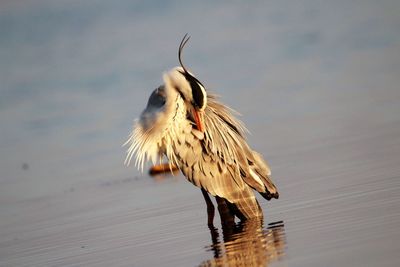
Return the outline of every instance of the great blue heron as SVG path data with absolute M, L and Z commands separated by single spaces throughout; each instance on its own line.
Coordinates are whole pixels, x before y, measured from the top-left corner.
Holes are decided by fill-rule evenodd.
M 127 142 L 129 146 L 126 159 L 126 165 L 130 162 L 133 155 L 136 154 L 136 166 L 143 168 L 144 161 L 151 160 L 155 163 L 165 155 L 171 164 L 176 165 L 191 183 L 200 188 L 206 201 L 209 214 L 214 214 L 214 208 L 210 199 L 208 193 L 216 197 L 218 204 L 229 208 L 231 212 L 242 220 L 257 217 L 262 217 L 262 211 L 254 194 L 253 189 L 257 191 L 267 200 L 280 197 L 277 190 L 270 178 L 271 172 L 269 167 L 260 154 L 250 148 L 245 139 L 244 135 L 245 129 L 242 123 L 234 117 L 234 111 L 222 103 L 218 101 L 216 96 L 206 91 L 203 85 L 182 63 L 182 51 L 189 39 L 186 33 L 180 44 L 178 53 L 179 65 L 163 75 L 164 84 L 153 91 L 148 101 L 147 106 L 134 126 L 133 130 Z

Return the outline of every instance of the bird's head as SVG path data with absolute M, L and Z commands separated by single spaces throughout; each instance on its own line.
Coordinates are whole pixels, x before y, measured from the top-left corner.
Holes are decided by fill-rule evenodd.
M 188 110 L 195 122 L 197 127 L 200 131 L 204 132 L 205 129 L 203 120 L 203 116 L 207 103 L 207 94 L 204 86 L 192 73 L 187 70 L 182 61 L 182 52 L 184 47 L 188 41 L 190 37 L 186 34 L 182 40 L 178 52 L 178 58 L 181 66 L 174 68 L 164 75 L 163 79 L 165 84 L 166 90 L 173 90 L 177 91 L 184 101 L 186 105 Z
M 174 68 L 163 75 L 164 84 L 154 90 L 149 99 L 146 107 L 137 121 L 131 134 L 126 143 L 129 147 L 126 162 L 128 165 L 134 153 L 136 153 L 136 165 L 143 167 L 144 161 L 150 159 L 155 163 L 162 153 L 161 149 L 163 143 L 163 139 L 170 130 L 172 124 L 179 119 L 186 119 L 188 115 L 195 123 L 198 130 L 204 132 L 205 128 L 203 123 L 204 113 L 207 103 L 207 96 L 205 88 L 198 79 L 185 68 L 182 62 L 181 57 L 182 50 L 189 39 L 186 34 L 180 45 L 178 55 L 179 61 L 181 66 Z

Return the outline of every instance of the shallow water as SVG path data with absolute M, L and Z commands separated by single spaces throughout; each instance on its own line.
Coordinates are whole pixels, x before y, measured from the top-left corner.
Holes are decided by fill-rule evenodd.
M 296 5 L 275 1 L 246 4 L 217 4 L 212 1 L 200 5 L 147 3 L 97 1 L 98 5 L 42 0 L 38 1 L 3 1 L 0 5 L 0 94 L 0 266 L 215 266 L 219 264 L 277 266 L 400 266 L 400 96 L 398 71 L 400 67 L 398 1 L 362 1 L 344 5 L 335 2 L 318 5 L 314 1 L 302 0 Z M 208 228 L 206 207 L 201 192 L 180 175 L 151 177 L 123 164 L 125 152 L 121 145 L 126 140 L 133 119 L 139 115 L 151 91 L 160 84 L 162 72 L 177 64 L 176 51 L 180 39 L 187 30 L 192 36 L 184 59 L 208 88 L 222 96 L 222 100 L 243 114 L 241 118 L 250 130 L 248 140 L 253 148 L 263 154 L 271 166 L 273 179 L 280 191 L 280 199 L 268 202 L 259 198 L 264 214 L 264 222 L 241 224 L 224 229 L 217 214 L 212 228 Z
M 275 176 L 281 195 L 279 200 L 269 202 L 259 199 L 265 214 L 263 226 L 240 231 L 240 226 L 224 232 L 217 215 L 215 219 L 215 231 L 208 228 L 205 204 L 200 191 L 180 176 L 161 176 L 153 178 L 146 175 L 122 178 L 115 177 L 88 183 L 78 183 L 62 192 L 57 192 L 33 198 L 2 198 L 0 266 L 155 266 L 218 266 L 223 263 L 253 263 L 257 266 L 398 266 L 400 218 L 399 193 L 400 184 L 398 146 L 400 140 L 399 123 L 393 124 L 349 138 L 342 136 L 324 137 L 318 143 L 314 138 L 312 144 L 304 144 L 271 154 Z M 3 182 L 2 191 L 8 186 Z

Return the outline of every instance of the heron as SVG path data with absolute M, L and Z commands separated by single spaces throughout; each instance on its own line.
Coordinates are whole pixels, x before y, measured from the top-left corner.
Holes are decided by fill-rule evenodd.
M 178 50 L 178 59 L 180 66 L 174 68 L 163 74 L 163 83 L 151 93 L 146 107 L 134 124 L 133 128 L 126 143 L 128 147 L 125 162 L 128 166 L 134 154 L 136 158 L 136 166 L 143 171 L 144 162 L 151 161 L 155 164 L 165 156 L 171 166 L 177 166 L 190 183 L 200 188 L 206 202 L 210 225 L 214 214 L 214 207 L 209 195 L 215 196 L 220 212 L 228 212 L 242 220 L 262 217 L 263 213 L 254 193 L 255 190 L 268 200 L 280 197 L 277 189 L 271 179 L 271 171 L 269 166 L 260 154 L 249 147 L 245 136 L 247 130 L 242 122 L 236 118 L 237 112 L 221 102 L 216 95 L 208 91 L 195 75 L 186 68 L 182 60 L 182 52 L 190 37 L 186 34 L 181 41 Z

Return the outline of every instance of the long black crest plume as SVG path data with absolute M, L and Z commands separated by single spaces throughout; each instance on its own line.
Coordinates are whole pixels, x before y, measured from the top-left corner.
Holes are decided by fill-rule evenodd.
M 185 73 L 189 73 L 188 72 L 183 63 L 181 57 L 182 52 L 184 47 L 189 40 L 190 38 L 190 36 L 188 36 L 188 33 L 186 33 L 183 38 L 181 42 L 179 47 L 178 56 L 179 62 L 181 66 L 185 72 Z
M 204 87 L 202 83 L 195 77 L 191 75 L 187 69 L 185 67 L 182 61 L 182 52 L 185 45 L 186 45 L 190 38 L 190 36 L 188 36 L 188 33 L 186 33 L 181 41 L 178 52 L 178 56 L 179 62 L 184 71 L 184 73 L 180 72 L 186 77 L 186 79 L 192 83 L 194 79 L 194 81 L 195 81 Z
M 189 83 L 192 90 L 193 102 L 193 103 L 195 107 L 200 109 L 204 109 L 206 102 L 206 98 L 207 98 L 204 86 L 203 85 L 197 78 L 191 75 L 185 67 L 182 61 L 182 52 L 185 45 L 186 45 L 190 38 L 186 32 L 180 44 L 178 52 L 178 57 L 180 64 L 183 69 L 183 72 L 180 71 L 184 76 Z

